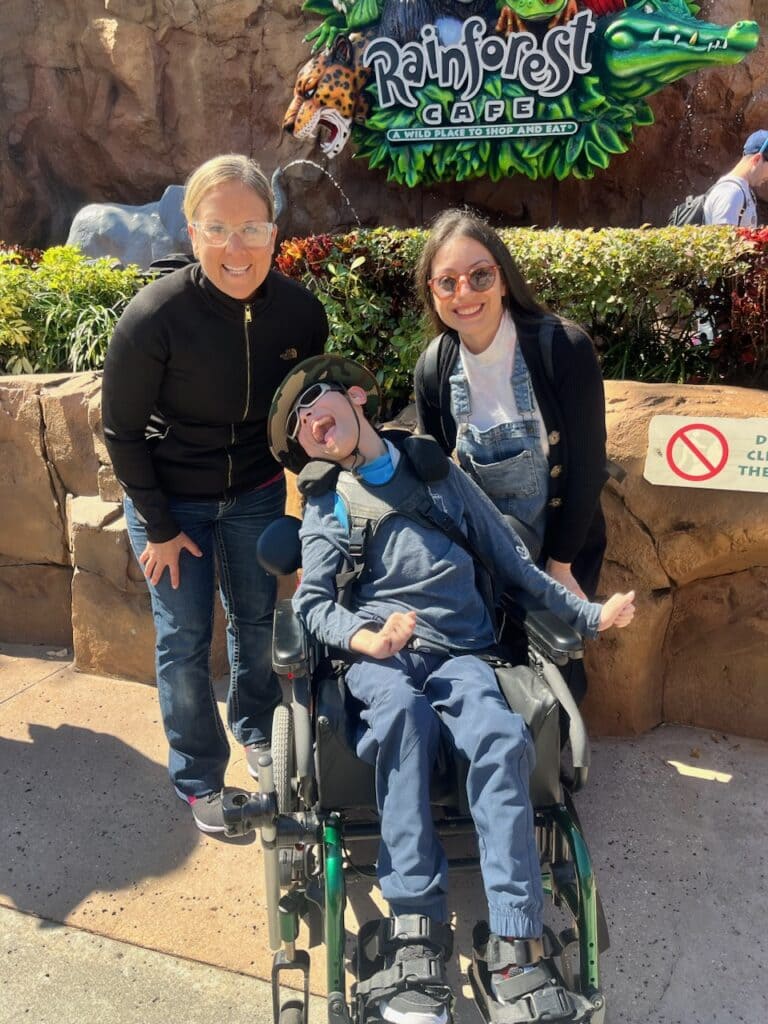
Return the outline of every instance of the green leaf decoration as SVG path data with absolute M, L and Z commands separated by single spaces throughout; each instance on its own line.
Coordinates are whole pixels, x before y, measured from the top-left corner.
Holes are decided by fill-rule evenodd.
M 302 11 L 319 14 L 325 18 L 333 16 L 338 13 L 330 0 L 306 0 L 302 7 Z
M 598 144 L 593 141 L 588 139 L 585 143 L 584 152 L 589 163 L 603 169 L 607 168 L 609 161 L 608 155 Z
M 625 152 L 628 148 L 627 144 L 623 141 L 613 127 L 608 122 L 593 122 L 591 126 L 592 134 L 595 140 L 603 149 L 612 154 L 619 154 Z
M 569 137 L 564 149 L 565 158 L 569 164 L 574 164 L 579 156 L 584 145 L 586 132 L 583 127 L 576 135 Z
M 361 28 L 379 20 L 381 13 L 377 0 L 357 0 L 347 13 L 347 26 L 352 30 Z
M 651 108 L 646 102 L 642 101 L 636 105 L 635 112 L 634 123 L 639 126 L 649 126 L 655 122 L 655 118 Z

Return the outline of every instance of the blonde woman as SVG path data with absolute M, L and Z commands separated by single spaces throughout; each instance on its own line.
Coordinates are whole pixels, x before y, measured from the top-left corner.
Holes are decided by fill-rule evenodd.
M 149 284 L 131 301 L 118 323 L 108 349 L 103 378 L 103 415 L 106 443 L 118 478 L 125 491 L 125 512 L 132 546 L 148 582 L 155 626 L 158 694 L 169 748 L 169 774 L 178 796 L 190 806 L 196 826 L 204 832 L 224 832 L 221 797 L 230 750 L 211 687 L 209 661 L 216 578 L 226 614 L 230 676 L 227 704 L 228 724 L 236 740 L 245 747 L 249 768 L 255 776 L 258 753 L 269 744 L 272 714 L 282 695 L 271 667 L 271 624 L 276 582 L 257 566 L 254 548 L 263 529 L 284 511 L 285 481 L 267 446 L 266 425 L 272 394 L 291 366 L 324 350 L 328 325 L 321 303 L 304 288 L 271 268 L 276 236 L 273 194 L 258 164 L 242 154 L 216 156 L 193 171 L 186 184 L 184 207 L 196 262 Z

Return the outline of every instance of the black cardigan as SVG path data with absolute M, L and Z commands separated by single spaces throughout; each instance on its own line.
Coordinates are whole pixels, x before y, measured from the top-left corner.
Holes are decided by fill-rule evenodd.
M 557 319 L 552 336 L 552 378 L 547 372 L 538 340 L 541 319 L 516 319 L 518 340 L 532 380 L 534 390 L 548 434 L 549 448 L 550 483 L 543 557 L 574 564 L 574 574 L 582 585 L 594 590 L 605 545 L 605 529 L 599 499 L 606 478 L 605 413 L 603 382 L 591 340 L 585 332 L 576 326 Z M 435 403 L 424 378 L 425 353 L 420 357 L 415 370 L 415 394 L 419 431 L 433 435 L 449 455 L 455 447 L 457 426 L 451 413 L 449 377 L 457 355 L 459 342 L 456 333 L 448 331 L 443 334 L 438 360 L 439 404 Z

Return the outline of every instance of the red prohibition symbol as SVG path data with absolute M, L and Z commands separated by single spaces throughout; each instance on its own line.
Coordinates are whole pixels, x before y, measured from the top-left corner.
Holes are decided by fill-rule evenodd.
M 717 475 L 726 464 L 729 453 L 729 447 L 725 436 L 718 430 L 707 424 L 693 423 L 680 428 L 670 437 L 666 450 L 666 460 L 673 473 L 686 480 L 698 482 L 705 481 Z M 693 466 L 701 467 L 694 472 L 684 469 L 678 463 L 688 464 L 691 469 L 691 455 L 693 459 Z M 690 437 L 695 432 L 703 432 L 705 437 L 698 436 Z

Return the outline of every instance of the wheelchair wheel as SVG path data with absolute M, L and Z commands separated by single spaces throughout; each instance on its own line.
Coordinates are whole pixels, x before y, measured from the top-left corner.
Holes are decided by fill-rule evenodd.
M 297 1001 L 292 1001 L 283 1005 L 280 1010 L 279 1019 L 279 1024 L 303 1024 L 304 1019 L 303 1004 Z
M 271 747 L 278 813 L 290 813 L 296 809 L 296 799 L 293 787 L 295 772 L 295 754 L 292 709 L 286 705 L 279 705 L 274 712 Z

